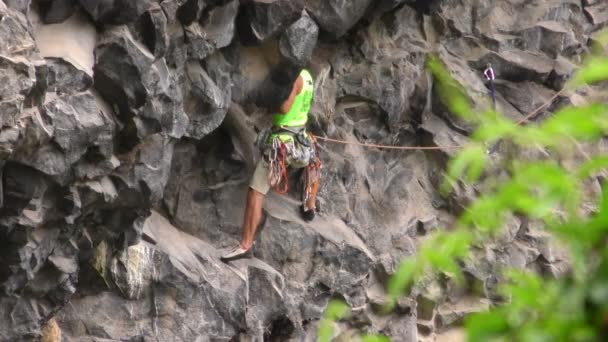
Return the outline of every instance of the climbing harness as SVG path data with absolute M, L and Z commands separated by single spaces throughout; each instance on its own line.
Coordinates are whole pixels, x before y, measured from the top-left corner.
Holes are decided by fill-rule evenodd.
M 306 133 L 294 132 L 291 139 L 285 141 L 281 135 L 276 135 L 272 138 L 268 155 L 269 167 L 268 181 L 270 185 L 277 193 L 282 194 L 286 193 L 289 188 L 287 173 L 287 166 L 291 166 L 297 168 L 305 168 L 306 173 L 310 173 L 308 178 L 310 182 L 306 181 L 305 189 L 319 180 L 318 172 L 321 166 L 321 163 L 316 140 L 313 136 Z M 301 139 L 296 137 L 302 135 Z
M 492 101 L 494 110 L 495 108 L 496 110 L 496 100 L 494 83 L 495 77 L 495 73 L 493 69 L 489 63 L 488 63 L 487 67 L 484 71 L 483 73 L 486 79 L 489 83 L 490 89 L 490 94 Z

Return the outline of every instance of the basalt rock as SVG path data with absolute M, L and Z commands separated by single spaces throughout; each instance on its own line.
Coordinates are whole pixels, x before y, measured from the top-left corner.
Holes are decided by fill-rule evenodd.
M 207 6 L 207 0 L 176 0 L 167 2 L 180 6 L 176 11 L 171 11 L 171 13 L 174 13 L 183 25 L 188 25 L 200 17 L 201 13 Z
M 95 79 L 95 87 L 107 101 L 117 105 L 123 115 L 128 115 L 130 108 L 137 109 L 143 105 L 156 80 L 153 79 L 154 73 L 149 73 L 154 58 L 146 48 L 135 40 L 128 29 L 124 25 L 108 30 L 100 39 L 95 54 L 96 58 L 94 71 Z
M 295 0 L 291 1 L 285 0 L 253 0 L 245 4 L 245 11 L 251 32 L 258 41 L 264 41 L 274 36 L 283 31 L 300 17 L 301 13 L 304 8 L 304 0 Z
M 294 23 L 282 34 L 279 42 L 281 55 L 293 63 L 301 65 L 306 65 L 312 56 L 313 51 L 316 45 L 319 31 L 318 27 L 314 21 L 308 16 L 304 14 L 299 20 Z
M 164 56 L 168 48 L 169 43 L 168 26 L 168 20 L 161 6 L 156 3 L 152 3 L 147 11 L 142 15 L 137 23 L 139 34 L 143 37 L 141 39 L 149 50 L 158 58 Z
M 189 86 L 184 101 L 184 109 L 189 118 L 189 124 L 187 134 L 188 136 L 199 139 L 210 133 L 220 125 L 224 118 L 228 109 L 230 101 L 230 87 L 226 84 L 221 84 L 221 89 L 199 64 L 193 62 L 188 64 L 187 71 Z
M 186 36 L 190 43 L 189 46 L 190 49 L 189 54 L 190 58 L 202 60 L 220 48 L 228 46 L 234 37 L 235 27 L 234 21 L 237 14 L 239 3 L 237 0 L 233 0 L 222 6 L 215 7 L 206 12 L 203 18 L 198 22 L 193 23 L 185 28 Z
M 389 315 L 381 309 L 390 301 L 384 289 L 402 259 L 417 254 L 419 244 L 433 232 L 450 226 L 480 189 L 463 186 L 449 196 L 441 196 L 439 191 L 448 158 L 458 151 L 452 147 L 465 145 L 475 126 L 456 116 L 442 101 L 431 76 L 424 69 L 428 54 L 435 53 L 460 85 L 468 90 L 468 102 L 477 112 L 490 108 L 489 87 L 482 74 L 488 62 L 494 66 L 497 107 L 515 122 L 555 96 L 576 70 L 595 33 L 605 24 L 602 0 L 535 1 L 271 0 L 82 0 L 0 1 L 0 288 L 0 341 L 36 340 L 59 328 L 64 341 L 188 341 L 227 340 L 313 341 L 329 300 L 344 299 L 352 308 L 352 320 L 336 325 L 336 338 L 352 340 L 356 331 L 385 334 L 395 341 L 458 340 L 464 316 L 503 301 L 498 290 L 504 267 L 526 268 L 548 276 L 559 276 L 568 270 L 568 257 L 557 243 L 535 223 L 511 217 L 502 235 L 473 250 L 472 257 L 461 263 L 466 279 L 460 284 L 448 275 L 432 276 L 413 287 Z M 356 143 L 438 146 L 438 151 L 392 151 L 319 141 L 323 164 L 319 201 L 322 209 L 313 222 L 304 222 L 299 215 L 302 170 L 289 170 L 290 191 L 281 197 L 271 191 L 265 198 L 263 219 L 250 258 L 223 263 L 218 256 L 239 242 L 249 177 L 261 155 L 254 143 L 257 133 L 270 125 L 271 115 L 256 99 L 277 97 L 290 89 L 266 87 L 272 68 L 287 61 L 305 66 L 314 76 L 315 92 L 308 128 L 312 133 Z M 537 115 L 539 120 L 565 104 L 606 97 L 601 84 L 577 94 L 564 93 Z M 498 162 L 509 146 L 488 149 L 489 165 L 497 175 L 504 171 Z M 600 185 L 595 182 L 588 187 L 597 194 Z
M 82 92 L 90 88 L 93 83 L 92 77 L 85 72 L 77 68 L 72 64 L 60 58 L 46 58 L 46 67 L 47 69 L 45 87 L 50 92 L 54 92 L 60 95 L 63 94 L 72 94 Z
M 60 23 L 68 18 L 73 14 L 76 9 L 77 0 L 44 0 L 39 2 L 40 9 L 45 23 L 48 24 Z
M 53 182 L 49 177 L 34 169 L 14 162 L 9 162 L 3 166 L 4 202 L 0 212 L 0 232 L 2 236 L 3 246 L 0 260 L 3 265 L 14 265 L 10 268 L 4 266 L 1 275 L 5 296 L 1 298 L 0 311 L 2 326 L 0 337 L 11 340 L 17 336 L 26 337 L 33 337 L 40 333 L 40 322 L 44 322 L 54 315 L 58 308 L 67 303 L 76 289 L 78 269 L 78 248 L 74 241 L 74 230 L 64 218 L 70 215 L 75 208 L 69 205 L 72 195 L 61 190 L 57 183 Z
M 372 2 L 372 0 L 356 0 L 352 1 L 330 0 L 326 1 L 320 0 L 306 0 L 306 8 L 312 15 L 323 30 L 329 33 L 332 37 L 337 38 L 341 37 L 360 20 Z
M 608 5 L 599 3 L 599 1 L 595 4 L 589 4 L 592 6 L 586 6 L 584 10 L 586 15 L 590 18 L 591 22 L 598 27 L 603 27 L 608 25 Z
M 111 24 L 116 25 L 125 24 L 134 21 L 143 13 L 147 10 L 150 4 L 150 0 L 79 0 L 81 6 L 92 18 L 96 22 L 104 24 Z

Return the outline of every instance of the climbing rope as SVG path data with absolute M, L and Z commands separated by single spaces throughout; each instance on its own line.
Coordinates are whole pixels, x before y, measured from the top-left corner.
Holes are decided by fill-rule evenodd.
M 548 100 L 540 106 L 533 111 L 517 122 L 518 125 L 523 125 L 521 124 L 525 123 L 535 116 L 542 110 L 551 104 L 556 98 L 560 96 L 564 93 L 566 89 L 564 88 L 563 88 L 555 94 Z
M 364 143 L 343 140 L 314 135 L 316 139 L 334 143 L 372 148 L 396 150 L 451 150 L 460 148 L 463 146 L 397 146 L 376 144 Z M 522 125 L 527 122 L 535 116 L 542 110 L 554 102 L 554 100 L 564 93 L 566 89 L 565 88 L 559 91 L 548 100 L 517 122 L 518 125 Z
M 403 150 L 437 150 L 454 149 L 458 149 L 462 147 L 460 146 L 400 146 L 384 145 L 355 142 L 336 139 L 320 136 L 315 135 L 315 139 L 331 142 L 350 145 L 354 145 L 364 147 L 384 149 Z

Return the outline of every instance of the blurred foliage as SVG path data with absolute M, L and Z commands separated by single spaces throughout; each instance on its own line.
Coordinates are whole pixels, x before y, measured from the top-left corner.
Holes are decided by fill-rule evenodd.
M 333 300 L 329 302 L 329 303 L 325 311 L 324 316 L 320 323 L 318 333 L 318 342 L 330 342 L 334 334 L 334 326 L 336 321 L 346 318 L 350 315 L 350 309 L 344 302 L 337 300 Z
M 604 183 L 608 162 L 608 156 L 582 153 L 581 144 L 596 144 L 608 134 L 608 104 L 596 103 L 564 106 L 542 122 L 521 125 L 492 110 L 476 114 L 471 100 L 462 86 L 452 78 L 438 57 L 429 57 L 426 67 L 433 76 L 439 96 L 452 113 L 476 125 L 477 129 L 470 137 L 470 141 L 450 162 L 441 189 L 445 195 L 473 184 L 479 191 L 451 229 L 434 233 L 419 246 L 417 254 L 403 261 L 388 283 L 389 309 L 395 305 L 399 297 L 408 293 L 415 282 L 432 272 L 446 275 L 460 284 L 464 279 L 460 265 L 470 257 L 472 247 L 481 245 L 505 231 L 508 220 L 516 216 L 528 222 L 534 222 L 552 234 L 569 251 L 570 270 L 557 279 L 545 277 L 526 269 L 504 269 L 499 292 L 505 301 L 486 312 L 474 314 L 465 319 L 468 341 L 608 341 L 608 191 Z M 590 54 L 566 86 L 571 92 L 608 80 L 608 30 L 594 35 Z M 345 304 L 332 301 L 320 326 L 319 341 L 330 341 L 333 335 L 333 322 L 346 317 L 349 311 Z M 504 144 L 516 152 L 501 155 L 501 170 L 492 169 L 488 159 L 487 147 L 496 143 Z M 591 180 L 599 181 L 603 192 L 594 198 L 585 192 L 585 184 Z M 361 341 L 389 341 L 384 337 L 377 335 L 362 336 Z

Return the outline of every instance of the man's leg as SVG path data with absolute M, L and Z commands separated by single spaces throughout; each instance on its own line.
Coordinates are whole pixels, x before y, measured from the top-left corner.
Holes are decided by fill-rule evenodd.
M 315 212 L 318 211 L 317 204 L 317 195 L 319 184 L 319 180 L 317 177 L 310 185 L 310 189 L 308 193 L 304 193 L 304 203 L 302 203 L 302 216 L 305 221 L 312 221 L 315 216 Z M 319 171 L 312 168 L 312 165 L 310 165 L 304 170 L 305 174 L 303 178 L 304 182 L 303 187 L 304 192 L 308 191 L 308 184 L 310 177 L 314 177 L 312 176 Z
M 264 197 L 265 195 L 249 187 L 247 194 L 246 205 L 244 214 L 242 236 L 240 244 L 243 249 L 248 250 L 250 249 L 253 243 L 256 232 L 262 217 L 262 208 Z
M 494 83 L 491 79 L 490 81 L 490 92 L 493 105 L 493 109 L 496 110 L 496 97 Z
M 319 183 L 318 180 L 314 182 L 313 182 L 310 193 L 306 202 L 306 209 L 309 210 L 313 210 L 317 209 L 316 207 L 316 203 L 318 187 Z
M 246 204 L 244 212 L 242 231 L 242 235 L 240 243 L 225 255 L 221 258 L 224 260 L 230 260 L 245 256 L 253 244 L 254 238 L 262 217 L 262 207 L 265 194 L 269 191 L 270 187 L 268 183 L 268 163 L 261 159 L 257 165 L 252 178 L 251 183 L 246 196 Z

